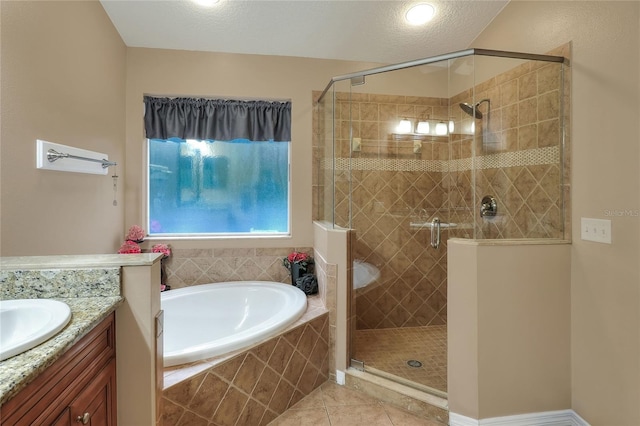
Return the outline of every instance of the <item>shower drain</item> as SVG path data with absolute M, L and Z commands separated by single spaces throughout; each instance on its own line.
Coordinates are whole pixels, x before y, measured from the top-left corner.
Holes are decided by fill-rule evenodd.
M 410 360 L 406 362 L 409 367 L 416 368 L 422 367 L 422 362 L 421 362 L 417 360 Z

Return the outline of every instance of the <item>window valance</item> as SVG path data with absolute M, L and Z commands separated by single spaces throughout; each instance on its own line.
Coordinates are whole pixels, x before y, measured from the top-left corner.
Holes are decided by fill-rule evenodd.
M 291 102 L 247 101 L 233 100 L 182 98 L 167 98 L 144 96 L 145 112 L 144 118 L 146 138 L 151 139 L 167 139 L 171 138 L 228 141 L 236 139 L 247 139 L 251 141 L 291 141 Z

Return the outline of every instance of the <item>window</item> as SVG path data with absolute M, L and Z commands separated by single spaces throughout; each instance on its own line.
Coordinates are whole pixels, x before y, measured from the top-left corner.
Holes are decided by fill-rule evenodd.
M 149 139 L 148 144 L 148 227 L 150 235 L 218 234 L 289 234 L 289 142 L 252 142 L 245 140 L 223 141 L 204 141 L 171 139 L 167 140 Z
M 290 144 L 291 102 L 246 101 L 181 98 L 158 98 L 145 96 L 145 126 L 148 148 L 147 228 L 151 236 L 289 235 L 290 163 Z

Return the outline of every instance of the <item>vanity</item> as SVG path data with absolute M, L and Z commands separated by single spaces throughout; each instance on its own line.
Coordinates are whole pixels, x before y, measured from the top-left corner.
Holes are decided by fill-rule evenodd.
M 0 408 L 0 416 L 6 425 L 31 424 L 70 425 L 76 423 L 86 424 L 115 425 L 117 420 L 115 330 L 115 314 L 111 313 L 76 343 L 57 360 L 40 374 Z
M 71 319 L 63 329 L 43 343 L 0 362 L 0 416 L 3 425 L 43 424 L 60 425 L 91 424 L 95 425 L 138 424 L 152 425 L 161 423 L 158 390 L 162 388 L 162 377 L 157 374 L 156 364 L 162 357 L 162 329 L 157 320 L 160 315 L 159 288 L 161 255 L 155 254 L 131 255 L 57 256 L 0 258 L 0 300 L 15 299 L 51 299 L 63 302 L 70 307 Z

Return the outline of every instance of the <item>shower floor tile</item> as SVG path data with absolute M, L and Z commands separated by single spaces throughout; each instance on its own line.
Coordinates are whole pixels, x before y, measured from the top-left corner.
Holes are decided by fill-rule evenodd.
M 442 391 L 447 393 L 447 329 L 446 325 L 435 326 L 356 330 L 355 353 L 356 360 L 364 361 L 365 367 L 371 367 L 407 380 Z M 423 364 L 419 367 L 410 367 L 406 362 L 410 360 L 417 360 Z

